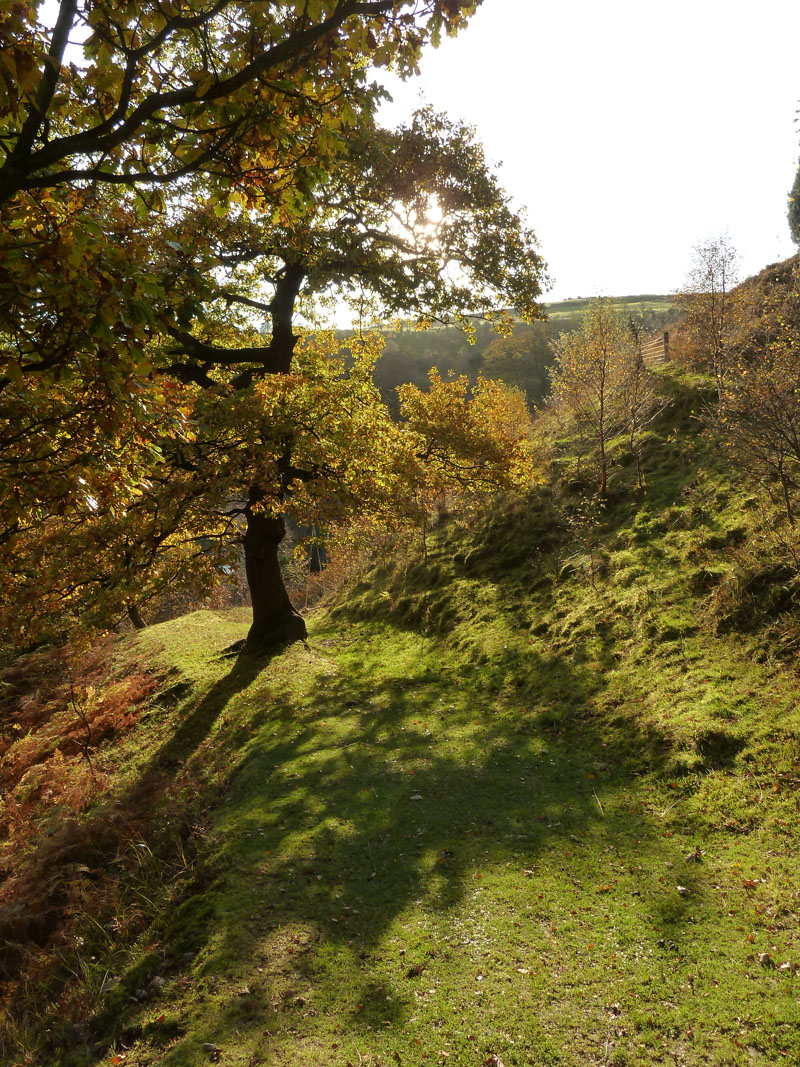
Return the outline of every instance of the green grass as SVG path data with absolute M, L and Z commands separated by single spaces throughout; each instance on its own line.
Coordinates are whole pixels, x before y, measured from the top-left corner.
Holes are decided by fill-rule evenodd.
M 728 481 L 697 433 L 698 383 L 673 377 L 674 406 L 652 433 L 647 455 L 648 488 L 638 494 L 631 470 L 618 464 L 606 507 L 587 509 L 584 496 L 558 487 L 585 478 L 565 437 L 555 467 L 564 481 L 537 490 L 529 502 L 499 505 L 466 528 L 445 523 L 431 536 L 427 558 L 401 550 L 331 610 L 312 619 L 309 647 L 295 646 L 267 663 L 219 658 L 243 624 L 239 615 L 200 613 L 148 630 L 136 643 L 174 697 L 157 703 L 114 756 L 122 800 L 148 775 L 163 775 L 152 809 L 182 823 L 195 851 L 172 881 L 162 878 L 146 930 L 122 952 L 95 955 L 91 973 L 109 972 L 110 984 L 97 980 L 79 1041 L 65 1021 L 45 1017 L 29 1033 L 27 1062 L 69 1065 L 290 1065 L 486 1064 L 525 1065 L 771 1064 L 800 1062 L 798 823 L 800 819 L 800 716 L 794 667 L 773 650 L 770 621 L 720 627 L 717 598 L 758 536 L 758 515 L 743 488 Z M 145 840 L 165 840 L 156 816 Z
M 662 677 L 658 688 L 620 690 L 619 668 L 529 648 L 523 696 L 484 686 L 483 673 L 432 639 L 386 623 L 357 623 L 347 628 L 318 626 L 309 650 L 294 649 L 231 699 L 237 720 L 259 723 L 239 752 L 207 840 L 201 887 L 165 913 L 156 931 L 157 945 L 136 965 L 135 982 L 145 1000 L 119 1003 L 130 1045 L 127 1063 L 195 1064 L 204 1061 L 203 1044 L 220 1047 L 226 1064 L 342 1064 L 362 1062 L 482 1062 L 497 1054 L 507 1065 L 538 1063 L 774 1062 L 799 1055 L 796 976 L 758 964 L 758 953 L 769 952 L 776 963 L 797 959 L 797 878 L 789 829 L 797 820 L 797 791 L 772 789 L 793 771 L 790 752 L 784 768 L 738 764 L 742 754 L 712 745 L 701 771 L 673 777 L 666 727 L 691 744 L 694 720 L 717 721 L 738 700 L 737 729 L 746 735 L 740 715 L 762 715 L 759 671 L 731 679 L 735 659 L 719 662 L 711 679 Z M 771 693 L 772 712 L 788 713 L 789 691 Z M 719 690 L 706 708 L 702 680 Z
M 676 314 L 676 299 L 674 294 L 644 294 L 614 297 L 615 302 L 621 304 L 626 311 L 634 315 L 671 317 Z M 561 319 L 571 319 L 583 315 L 594 298 L 574 298 L 545 304 L 549 320 L 557 322 Z

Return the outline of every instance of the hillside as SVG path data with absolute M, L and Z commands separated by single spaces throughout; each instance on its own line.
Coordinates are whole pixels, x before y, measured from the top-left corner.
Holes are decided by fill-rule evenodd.
M 678 317 L 675 294 L 640 294 L 614 297 L 614 302 L 622 306 L 626 312 L 643 320 L 646 329 L 654 329 L 667 326 Z M 565 300 L 546 303 L 545 308 L 548 318 L 557 324 L 563 319 L 572 324 L 583 315 L 593 298 L 572 298 Z
M 550 391 L 549 372 L 555 360 L 551 345 L 561 333 L 577 329 L 582 321 L 591 302 L 590 298 L 576 298 L 557 302 L 543 303 L 545 320 L 529 325 L 517 320 L 512 336 L 519 347 L 508 346 L 486 322 L 475 321 L 473 344 L 462 330 L 452 326 L 419 331 L 411 327 L 385 330 L 385 347 L 376 367 L 375 380 L 386 403 L 395 407 L 397 387 L 409 381 L 426 389 L 430 369 L 435 366 L 444 375 L 467 375 L 473 383 L 478 373 L 502 379 L 511 385 L 524 389 L 532 407 L 542 405 Z M 614 303 L 622 307 L 625 313 L 641 323 L 646 334 L 671 328 L 681 316 L 674 295 L 642 295 L 613 297 Z M 340 335 L 345 340 L 351 333 L 343 330 Z
M 556 460 L 528 501 L 512 501 L 433 530 L 424 560 L 417 545 L 397 552 L 310 623 L 310 640 L 265 662 L 222 654 L 243 627 L 241 614 L 199 611 L 72 662 L 44 651 L 4 673 L 4 715 L 21 708 L 22 731 L 4 726 L 4 876 L 0 899 L 4 960 L 5 1063 L 25 1065 L 370 1064 L 770 1064 L 800 1061 L 797 837 L 800 795 L 796 654 L 799 630 L 794 585 L 771 567 L 757 499 L 721 469 L 694 416 L 709 394 L 705 381 L 665 369 L 661 383 L 673 402 L 651 431 L 645 457 L 648 488 L 637 493 L 631 468 L 618 463 L 606 508 L 588 511 L 575 442 L 550 427 Z

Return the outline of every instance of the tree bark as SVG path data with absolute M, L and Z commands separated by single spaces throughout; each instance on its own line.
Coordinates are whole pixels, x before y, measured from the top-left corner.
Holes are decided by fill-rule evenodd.
M 259 503 L 261 493 L 256 489 L 250 489 L 250 501 L 246 510 L 247 526 L 244 540 L 246 573 L 252 604 L 253 620 L 244 647 L 245 652 L 262 652 L 279 645 L 306 639 L 307 632 L 304 620 L 291 604 L 280 567 L 278 552 L 285 533 L 285 523 L 281 517 L 273 517 L 252 508 Z
M 133 626 L 138 630 L 146 628 L 146 624 L 142 617 L 138 607 L 135 602 L 129 601 L 126 607 L 128 616 Z

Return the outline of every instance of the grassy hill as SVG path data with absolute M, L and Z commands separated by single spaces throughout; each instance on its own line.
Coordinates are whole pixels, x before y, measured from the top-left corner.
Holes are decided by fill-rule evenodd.
M 800 790 L 796 589 L 762 523 L 759 500 L 729 477 L 701 436 L 696 414 L 708 393 L 704 381 L 664 370 L 663 384 L 673 400 L 647 442 L 645 492 L 620 455 L 608 503 L 594 505 L 574 441 L 550 427 L 554 463 L 532 495 L 435 528 L 424 559 L 417 545 L 403 547 L 310 623 L 311 638 L 266 662 L 227 658 L 223 651 L 243 630 L 242 613 L 195 613 L 75 659 L 46 651 L 5 671 L 3 704 L 20 712 L 23 729 L 4 728 L 4 875 L 0 898 L 6 1063 L 76 1065 L 314 1065 L 465 1064 L 522 1065 L 768 1064 L 800 1062 L 800 879 L 796 859 Z
M 655 328 L 659 324 L 667 325 L 678 317 L 675 294 L 642 294 L 614 297 L 615 303 L 622 305 L 626 312 L 636 317 L 640 317 L 651 328 Z M 581 319 L 593 298 L 573 298 L 561 301 L 545 303 L 548 319 L 558 325 L 565 320 L 572 324 Z

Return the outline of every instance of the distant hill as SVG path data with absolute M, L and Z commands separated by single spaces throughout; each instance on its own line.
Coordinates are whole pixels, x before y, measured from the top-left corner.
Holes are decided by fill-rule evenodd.
M 473 344 L 464 332 L 453 326 L 442 326 L 423 331 L 407 328 L 385 330 L 386 344 L 375 371 L 375 380 L 388 404 L 394 407 L 397 387 L 407 381 L 426 389 L 430 369 L 435 365 L 442 374 L 465 374 L 474 381 L 479 371 L 524 389 L 532 405 L 541 403 L 549 391 L 548 369 L 554 358 L 550 345 L 561 332 L 577 329 L 592 299 L 581 297 L 542 305 L 548 318 L 532 325 L 519 321 L 514 324 L 514 335 L 521 345 L 515 356 L 509 351 L 510 361 L 497 360 L 499 336 L 487 323 L 477 323 Z M 674 295 L 643 294 L 612 298 L 630 314 L 641 320 L 646 333 L 670 328 L 680 315 Z M 346 339 L 350 332 L 343 332 L 342 337 Z
M 620 304 L 632 314 L 639 315 L 644 319 L 646 324 L 652 319 L 655 324 L 653 328 L 676 320 L 679 315 L 675 294 L 642 294 L 613 297 L 614 302 Z M 551 321 L 557 322 L 563 319 L 573 319 L 582 315 L 594 297 L 579 297 L 545 304 L 548 317 Z

